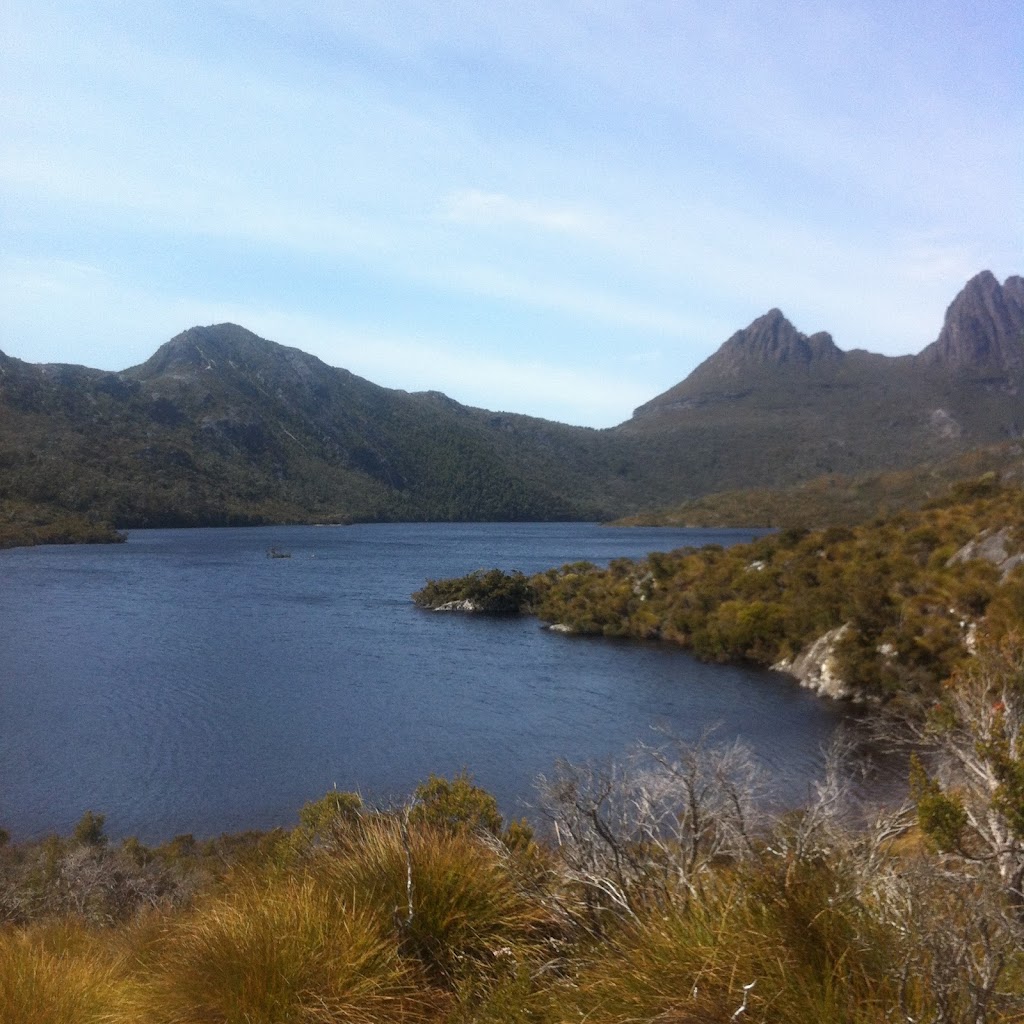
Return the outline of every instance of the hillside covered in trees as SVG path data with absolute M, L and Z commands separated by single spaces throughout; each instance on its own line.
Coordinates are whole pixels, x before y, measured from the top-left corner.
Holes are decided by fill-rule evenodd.
M 390 521 L 603 520 L 673 507 L 725 491 L 760 489 L 760 506 L 748 499 L 717 504 L 748 520 L 759 511 L 778 520 L 813 516 L 818 502 L 825 521 L 839 521 L 831 503 L 853 478 L 925 465 L 955 474 L 958 458 L 982 446 L 1006 444 L 1024 431 L 1020 397 L 1024 382 L 1024 279 L 1012 276 L 1002 285 L 987 271 L 972 279 L 949 307 L 940 337 L 915 356 L 891 357 L 841 349 L 823 331 L 807 337 L 775 309 L 736 333 L 686 378 L 612 429 L 596 430 L 463 406 L 437 391 L 409 393 L 380 386 L 232 324 L 190 328 L 161 346 L 145 363 L 114 373 L 63 364 L 30 365 L 0 352 L 0 530 L 69 519 L 129 527 Z M 812 482 L 796 501 L 769 503 L 765 492 Z M 853 495 L 844 506 L 864 508 L 866 497 Z

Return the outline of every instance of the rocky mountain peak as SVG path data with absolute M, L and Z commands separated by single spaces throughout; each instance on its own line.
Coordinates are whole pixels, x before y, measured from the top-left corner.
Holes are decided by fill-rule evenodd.
M 734 382 L 767 369 L 782 368 L 805 368 L 814 363 L 839 361 L 844 355 L 827 332 L 821 332 L 808 336 L 798 331 L 779 309 L 773 308 L 746 327 L 736 332 L 711 356 L 693 371 L 683 384 L 707 389 L 721 383 Z
M 822 364 L 837 365 L 844 354 L 835 344 L 830 334 L 821 332 L 808 336 L 798 331 L 779 309 L 773 308 L 725 341 L 716 352 L 702 363 L 682 382 L 634 411 L 634 417 L 684 408 L 718 398 L 727 398 L 751 386 L 754 381 L 774 377 L 775 371 L 805 370 L 813 365 Z
M 307 377 L 327 368 L 319 359 L 300 350 L 269 341 L 236 324 L 224 323 L 215 325 L 193 327 L 177 335 L 160 347 L 147 362 L 129 372 L 133 376 L 148 378 L 161 376 L 186 377 L 209 371 L 225 372 L 231 370 L 254 373 L 263 376 Z
M 924 349 L 917 357 L 922 363 L 960 370 L 1017 371 L 1024 368 L 1024 277 L 1009 277 L 1002 286 L 989 270 L 981 272 L 968 282 L 947 309 L 943 327 L 936 341 Z
M 822 359 L 834 359 L 843 355 L 827 332 L 819 332 L 809 337 L 798 331 L 779 309 L 773 308 L 767 313 L 756 319 L 747 327 L 733 334 L 703 366 L 708 369 L 714 368 L 717 372 L 734 373 L 740 371 L 744 366 L 761 365 L 807 364 Z

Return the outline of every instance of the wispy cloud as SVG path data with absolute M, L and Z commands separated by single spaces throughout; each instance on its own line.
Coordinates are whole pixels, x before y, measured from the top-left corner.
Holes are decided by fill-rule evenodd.
M 450 268 L 446 274 L 445 282 L 462 290 L 528 306 L 567 312 L 585 320 L 601 322 L 663 334 L 686 335 L 702 322 L 698 319 L 673 310 L 586 288 L 575 287 L 568 283 L 539 281 L 516 275 L 493 266 L 478 265 Z
M 1001 276 L 1020 271 L 1024 181 L 1018 173 L 1024 89 L 1019 73 L 1020 8 L 1010 0 L 969 8 L 955 0 L 911 7 L 858 0 L 838 5 L 742 0 L 716 8 L 626 0 L 524 0 L 514 5 L 396 0 L 327 5 L 307 0 L 184 0 L 136 15 L 114 0 L 79 7 L 64 0 L 7 0 L 1 37 L 3 145 L 0 149 L 1 343 L 29 357 L 125 366 L 125 354 L 197 322 L 258 316 L 277 340 L 300 345 L 304 337 L 353 337 L 352 357 L 401 387 L 373 350 L 434 373 L 413 386 L 457 390 L 441 374 L 467 383 L 466 402 L 505 401 L 484 386 L 489 374 L 517 381 L 519 409 L 547 399 L 561 371 L 594 397 L 617 376 L 639 402 L 679 380 L 726 337 L 771 306 L 780 306 L 802 330 L 830 329 L 839 344 L 893 352 L 915 350 L 934 338 L 944 308 L 967 277 L 986 266 Z M 561 418 L 577 417 L 588 400 L 570 408 L 567 386 Z M 324 329 L 301 328 L 304 314 Z
M 572 235 L 587 239 L 607 236 L 609 226 L 608 219 L 594 212 L 579 207 L 549 205 L 476 189 L 466 189 L 447 196 L 442 205 L 444 216 L 453 222 L 477 226 L 519 226 Z

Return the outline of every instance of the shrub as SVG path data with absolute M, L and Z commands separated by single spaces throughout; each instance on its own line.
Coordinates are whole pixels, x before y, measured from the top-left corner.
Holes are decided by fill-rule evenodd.
M 102 846 L 108 841 L 104 832 L 105 816 L 101 814 L 97 814 L 88 809 L 76 825 L 71 838 L 76 844 L 91 846 Z
M 498 569 L 478 570 L 463 577 L 445 580 L 429 580 L 423 588 L 412 595 L 414 602 L 422 607 L 435 608 L 452 601 L 470 601 L 477 611 L 493 614 L 512 614 L 528 609 L 535 600 L 534 589 L 523 573 L 516 571 L 506 573 Z
M 496 800 L 490 793 L 474 784 L 471 775 L 465 769 L 451 780 L 431 774 L 426 782 L 420 784 L 416 789 L 414 795 L 415 802 L 409 816 L 410 823 L 425 823 L 450 831 L 475 830 L 484 831 L 496 836 L 500 835 L 503 823 Z

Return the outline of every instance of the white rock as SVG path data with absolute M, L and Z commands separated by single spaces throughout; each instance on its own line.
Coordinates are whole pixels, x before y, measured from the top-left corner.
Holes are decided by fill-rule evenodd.
M 785 672 L 798 680 L 801 686 L 813 690 L 820 695 L 838 699 L 853 697 L 854 690 L 839 676 L 835 655 L 836 646 L 852 626 L 845 624 L 819 637 L 793 659 L 785 659 L 771 666 L 774 670 Z
M 433 611 L 442 612 L 465 612 L 472 613 L 480 610 L 478 605 L 469 599 L 450 601 L 436 607 Z

